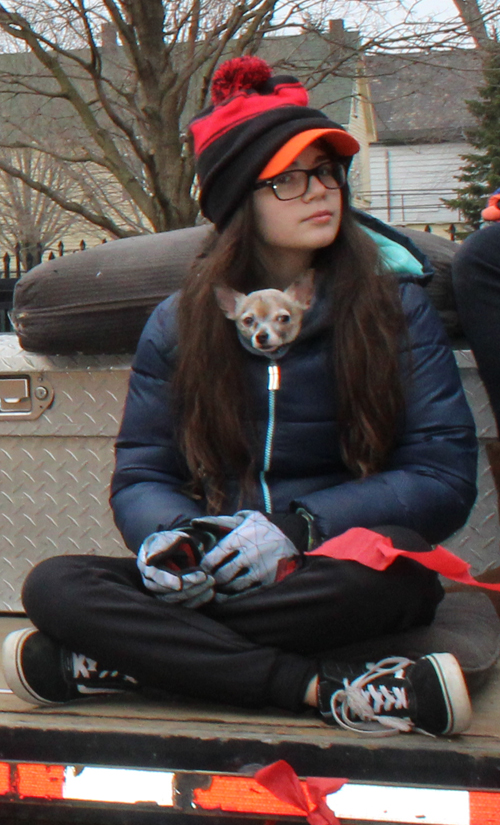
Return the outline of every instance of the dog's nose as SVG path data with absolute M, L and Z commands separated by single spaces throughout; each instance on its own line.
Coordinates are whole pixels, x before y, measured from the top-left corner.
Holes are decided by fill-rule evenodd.
M 268 342 L 269 335 L 266 331 L 262 331 L 257 334 L 256 339 L 257 343 L 260 345 L 264 345 Z

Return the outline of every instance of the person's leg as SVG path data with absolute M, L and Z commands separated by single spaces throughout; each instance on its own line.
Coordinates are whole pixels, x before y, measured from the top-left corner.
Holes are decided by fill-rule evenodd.
M 56 557 L 40 564 L 29 576 L 22 594 L 27 614 L 39 629 L 68 648 L 87 655 L 138 680 L 142 684 L 243 705 L 273 704 L 293 709 L 300 707 L 308 681 L 314 676 L 315 663 L 305 657 L 331 647 L 430 622 L 442 593 L 435 574 L 408 560 L 400 559 L 385 572 L 373 571 L 355 562 L 340 562 L 322 558 L 308 559 L 305 566 L 276 585 L 196 611 L 168 604 L 151 596 L 144 588 L 134 560 L 85 556 Z M 413 541 L 423 550 L 429 546 L 408 530 L 397 544 Z
M 271 587 L 259 589 L 219 605 L 211 603 L 204 611 L 254 642 L 308 655 L 424 625 L 432 623 L 437 605 L 443 597 L 443 590 L 435 573 L 408 559 L 399 558 L 382 573 L 352 561 L 336 561 L 324 556 L 307 557 L 303 567 Z M 417 552 L 429 551 L 432 547 L 413 531 L 395 526 L 380 526 L 373 529 L 391 537 L 395 547 Z
M 479 374 L 486 388 L 496 422 L 498 435 L 500 435 L 500 221 L 475 232 L 459 248 L 452 262 L 452 279 L 460 321 L 475 357 L 477 363 Z M 486 442 L 486 449 L 498 499 L 498 513 L 500 517 L 500 438 Z M 484 581 L 496 582 L 500 581 L 500 568 L 487 571 Z M 498 601 L 493 598 L 500 616 L 500 607 Z
M 477 362 L 479 373 L 486 387 L 500 433 L 500 225 L 499 222 L 473 233 L 458 249 L 452 263 L 452 272 L 453 286 L 460 320 Z
M 177 605 L 172 606 L 146 592 L 134 559 L 91 556 L 66 556 L 49 559 L 38 565 L 27 578 L 23 593 L 23 602 L 28 616 L 39 630 L 68 649 L 93 658 L 103 667 L 116 670 L 135 678 L 143 686 L 161 688 L 175 693 L 247 706 L 276 705 L 293 710 L 300 709 L 307 684 L 315 672 L 314 665 L 304 657 L 252 642 L 202 612 Z
M 63 701 L 77 696 L 74 679 L 68 675 L 66 662 L 81 660 L 71 650 L 99 660 L 99 667 L 135 677 L 140 683 L 204 699 L 254 706 L 273 705 L 298 712 L 306 702 L 316 706 L 319 696 L 345 689 L 354 672 L 349 663 L 328 674 L 318 660 L 292 651 L 305 645 L 301 627 L 305 602 L 295 609 L 300 599 L 299 573 L 262 592 L 240 598 L 248 603 L 236 621 L 253 625 L 257 640 L 278 617 L 285 637 L 296 639 L 288 651 L 248 637 L 227 626 L 225 620 L 210 618 L 205 611 L 169 606 L 144 590 L 134 560 L 81 556 L 54 558 L 41 563 L 28 578 L 23 595 L 27 613 L 42 632 L 28 630 L 22 640 L 7 637 L 8 669 L 13 689 L 21 697 L 39 704 L 42 691 L 27 676 L 27 664 L 36 683 L 52 668 L 66 674 L 62 682 L 70 682 L 74 692 L 62 698 L 43 695 L 42 701 Z M 373 636 L 383 627 L 405 627 L 420 621 L 429 621 L 441 594 L 434 575 L 403 559 L 392 565 L 393 580 L 355 564 L 324 560 L 328 565 L 307 564 L 302 572 L 309 583 L 309 607 L 319 622 L 330 617 L 328 640 Z M 402 718 L 403 731 L 419 726 L 433 733 L 456 733 L 467 727 L 471 707 L 457 661 L 446 653 L 426 656 L 414 663 L 406 659 L 393 661 L 389 672 L 385 666 L 360 675 L 364 684 L 370 685 L 361 718 L 356 710 L 354 719 L 384 720 L 383 725 L 393 725 L 395 715 Z M 342 607 L 355 602 L 350 615 L 356 630 L 341 624 Z M 351 700 L 354 694 L 350 688 L 341 704 L 352 728 Z M 265 593 L 272 596 L 257 611 L 248 604 Z M 258 628 L 255 622 L 256 612 L 267 612 L 267 620 Z M 326 721 L 331 720 L 328 697 L 321 711 Z M 358 708 L 359 693 L 358 676 L 352 684 Z M 322 691 L 310 690 L 322 673 Z M 286 610 L 277 597 L 283 591 Z M 397 708 L 393 708 L 392 695 L 397 696 Z M 285 634 L 285 615 L 288 614 L 288 630 Z M 309 623 L 310 634 L 315 632 L 314 624 Z M 374 631 L 374 621 L 383 623 Z

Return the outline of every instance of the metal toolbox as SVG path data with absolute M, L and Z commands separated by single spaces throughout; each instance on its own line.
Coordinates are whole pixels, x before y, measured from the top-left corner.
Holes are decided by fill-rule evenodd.
M 0 340 L 0 611 L 21 611 L 20 591 L 26 574 L 40 560 L 57 554 L 86 553 L 121 555 L 128 553 L 113 522 L 108 502 L 108 489 L 113 466 L 113 446 L 118 430 L 127 388 L 131 357 L 116 355 L 45 356 L 22 351 L 15 334 L 2 334 Z M 500 534 L 495 491 L 485 451 L 486 440 L 496 437 L 494 420 L 472 356 L 469 351 L 457 351 L 456 355 L 468 399 L 475 415 L 481 446 L 478 499 L 467 525 L 447 542 L 447 546 L 468 560 L 476 573 L 499 563 Z
M 128 553 L 113 522 L 108 502 L 108 488 L 113 465 L 113 447 L 120 421 L 128 383 L 131 356 L 105 355 L 46 356 L 26 352 L 21 349 L 16 334 L 0 334 L 0 611 L 21 611 L 20 592 L 25 576 L 38 561 L 56 554 L 87 553 L 119 555 Z

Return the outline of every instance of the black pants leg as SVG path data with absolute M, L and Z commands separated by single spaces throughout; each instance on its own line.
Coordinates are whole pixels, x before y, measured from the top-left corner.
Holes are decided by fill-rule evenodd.
M 91 556 L 63 556 L 51 558 L 37 566 L 26 581 L 22 599 L 28 616 L 39 629 L 71 649 L 97 659 L 102 665 L 136 677 L 141 684 L 197 697 L 246 706 L 274 705 L 293 710 L 300 709 L 307 684 L 317 671 L 315 652 L 430 622 L 442 594 L 436 575 L 410 560 L 399 558 L 388 570 L 378 573 L 357 563 L 310 557 L 302 568 L 271 587 L 198 610 L 169 605 L 150 595 L 144 588 L 134 558 L 112 558 Z
M 454 289 L 460 320 L 477 362 L 479 373 L 487 389 L 500 435 L 500 227 L 500 223 L 495 223 L 473 234 L 459 248 L 453 260 L 452 272 Z

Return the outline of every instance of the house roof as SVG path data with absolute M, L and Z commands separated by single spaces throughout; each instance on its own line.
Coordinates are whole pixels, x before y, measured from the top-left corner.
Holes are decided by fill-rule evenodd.
M 264 38 L 257 53 L 271 65 L 276 73 L 293 74 L 309 89 L 310 105 L 324 111 L 331 119 L 346 126 L 349 121 L 352 97 L 355 92 L 354 86 L 358 65 L 358 55 L 359 37 L 358 32 L 345 30 L 339 25 L 331 35 L 319 35 L 315 33 L 300 35 L 272 37 Z
M 352 97 L 355 92 L 355 80 L 359 63 L 358 54 L 359 32 L 344 30 L 342 20 L 334 20 L 325 33 L 312 32 L 297 35 L 265 37 L 259 46 L 258 54 L 272 66 L 275 73 L 291 74 L 299 78 L 309 90 L 310 105 L 324 111 L 331 119 L 344 125 L 349 123 Z M 70 105 L 60 97 L 50 98 L 46 92 L 59 90 L 57 83 L 30 52 L 0 54 L 0 100 L 3 117 L 0 123 L 0 139 L 14 140 L 22 138 L 25 126 L 37 118 L 37 133 L 44 136 L 52 131 L 55 123 L 74 136 L 81 132 L 81 127 Z M 122 47 L 114 47 L 112 53 L 103 50 L 104 61 L 111 53 L 111 59 L 107 61 L 106 71 L 111 73 L 118 86 L 127 63 Z M 67 64 L 69 74 L 86 96 L 95 97 L 91 81 L 73 62 L 63 58 L 62 62 Z M 189 94 L 182 120 L 186 124 L 196 112 L 193 99 Z M 193 85 L 203 82 L 203 67 L 193 74 Z M 29 93 L 29 89 L 39 89 L 39 94 Z M 230 48 L 224 58 L 230 57 Z M 83 50 L 82 57 L 88 56 Z
M 483 80 L 481 60 L 477 51 L 472 49 L 455 49 L 444 51 L 434 51 L 426 55 L 371 55 L 366 58 L 366 70 L 371 89 L 371 97 L 376 116 L 378 139 L 382 143 L 435 142 L 461 140 L 465 138 L 465 130 L 475 125 L 474 118 L 467 109 L 466 100 L 477 98 L 477 88 Z
M 74 140 L 84 136 L 84 130 L 79 123 L 70 104 L 61 95 L 58 83 L 30 52 L 0 54 L 0 106 L 2 114 L 0 121 L 0 140 L 8 142 L 21 141 L 36 142 L 37 137 L 43 140 L 49 135 L 56 133 L 60 138 Z M 66 66 L 69 75 L 73 82 L 90 98 L 93 90 L 92 81 L 72 61 L 62 58 L 61 63 Z M 85 52 L 74 52 L 86 56 Z
M 349 123 L 352 97 L 355 93 L 355 81 L 359 65 L 358 49 L 359 45 L 359 34 L 355 31 L 350 31 L 343 28 L 342 21 L 331 21 L 330 31 L 324 34 L 313 32 L 305 34 L 293 35 L 266 36 L 261 42 L 257 51 L 258 56 L 267 61 L 273 69 L 273 74 L 294 75 L 308 88 L 311 107 L 322 109 L 329 118 L 345 126 Z M 191 94 L 188 98 L 183 115 L 183 123 L 187 123 L 198 111 Z M 203 82 L 203 67 L 193 74 L 192 91 Z M 232 48 L 237 48 L 237 40 L 228 47 L 221 60 L 229 59 L 232 55 Z

